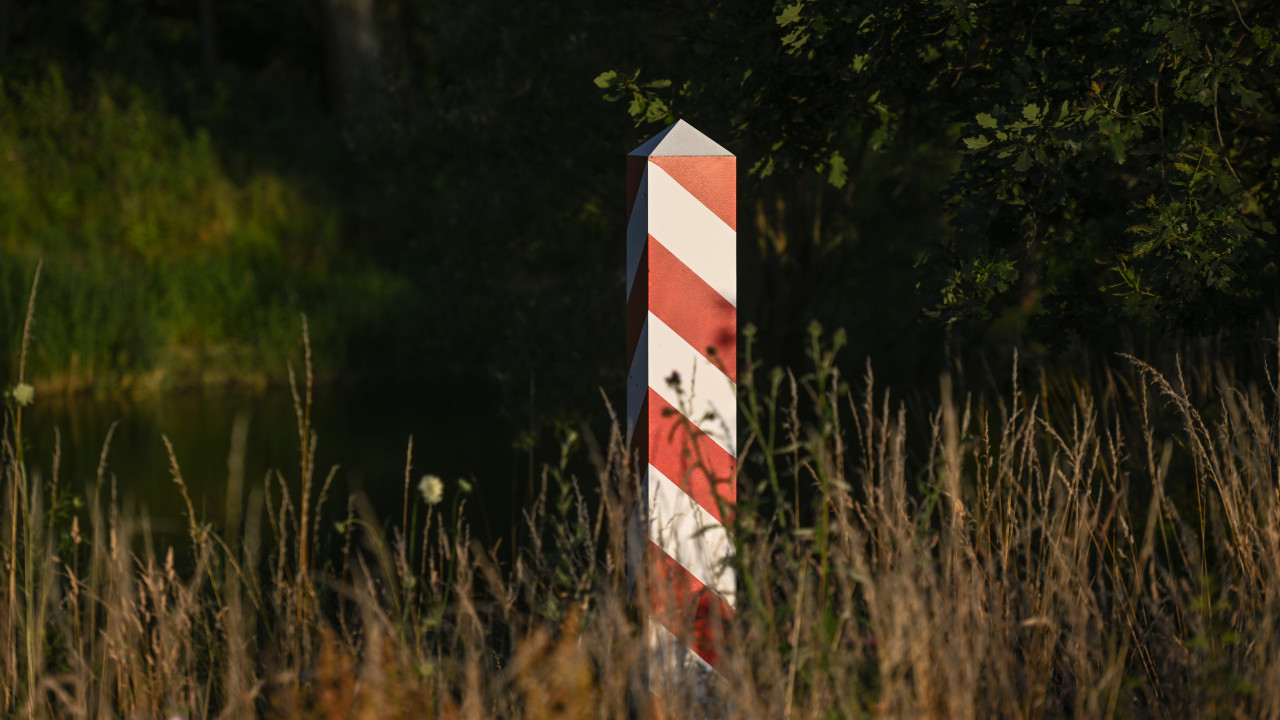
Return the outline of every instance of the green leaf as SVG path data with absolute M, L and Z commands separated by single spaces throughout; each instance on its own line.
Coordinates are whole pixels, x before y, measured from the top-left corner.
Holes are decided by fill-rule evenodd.
M 793 52 L 797 50 L 805 44 L 809 37 L 809 33 L 803 28 L 797 28 L 782 39 L 783 44 L 789 47 L 789 52 Z
M 978 136 L 974 137 L 964 138 L 963 141 L 969 150 L 976 150 L 984 148 L 990 145 L 991 141 L 987 138 L 982 136 Z
M 803 8 L 803 2 L 796 2 L 788 6 L 776 18 L 778 25 L 783 26 L 793 23 L 799 20 L 800 13 Z
M 835 188 L 841 188 L 847 183 L 847 163 L 838 150 L 834 151 L 830 157 L 830 170 L 828 176 L 828 180 Z
M 986 113 L 980 113 L 974 117 L 979 125 L 984 128 L 995 128 L 998 124 L 994 117 Z
M 1032 124 L 1038 119 L 1041 113 L 1041 109 L 1035 104 L 1027 104 L 1022 111 L 1022 117 Z
M 1233 89 L 1239 97 L 1243 106 L 1248 109 L 1256 111 L 1262 111 L 1263 107 L 1260 101 L 1264 95 L 1260 92 L 1240 85 Z
M 650 122 L 654 122 L 662 119 L 673 120 L 669 117 L 668 106 L 662 100 L 656 99 L 652 99 L 648 105 L 645 115 L 645 119 Z
M 595 78 L 594 82 L 597 87 L 604 89 L 611 87 L 617 78 L 618 72 L 610 70 L 602 73 Z

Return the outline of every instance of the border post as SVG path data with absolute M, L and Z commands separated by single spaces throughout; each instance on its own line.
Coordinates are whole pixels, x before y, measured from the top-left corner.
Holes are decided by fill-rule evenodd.
M 724 683 L 719 662 L 727 625 L 735 604 L 736 577 L 729 563 L 733 547 L 726 529 L 736 502 L 737 424 L 736 157 L 681 119 L 630 153 L 627 158 L 627 344 L 629 366 L 627 384 L 628 448 L 640 487 L 628 534 L 628 583 L 632 599 L 645 613 L 642 636 L 646 646 L 636 685 L 647 691 L 634 700 L 653 718 L 684 707 L 701 716 L 715 716 L 723 701 L 714 690 Z

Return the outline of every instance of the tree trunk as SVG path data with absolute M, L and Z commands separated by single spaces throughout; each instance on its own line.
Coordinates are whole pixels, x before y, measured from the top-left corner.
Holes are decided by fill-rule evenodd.
M 207 75 L 212 79 L 215 75 L 219 61 L 218 50 L 216 13 L 215 0 L 199 0 L 199 19 L 201 34 L 203 64 Z M 0 0 L 1 4 L 9 0 Z
M 328 28 L 326 48 L 331 106 L 339 117 L 349 122 L 354 116 L 374 111 L 381 87 L 381 50 L 377 31 L 373 0 L 324 0 L 327 12 Z
M 10 43 L 11 25 L 11 0 L 0 0 L 0 59 L 2 59 L 7 55 Z

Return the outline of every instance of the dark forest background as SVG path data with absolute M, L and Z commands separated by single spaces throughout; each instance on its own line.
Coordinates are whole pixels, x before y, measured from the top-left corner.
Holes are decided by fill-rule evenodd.
M 1275 3 L 1247 0 L 1120 2 L 979 0 L 918 2 L 664 0 L 640 4 L 488 0 L 447 4 L 401 0 L 0 0 L 0 376 L 11 377 L 34 265 L 44 260 L 30 373 L 42 392 L 144 393 L 198 385 L 264 386 L 284 379 L 287 359 L 298 357 L 300 313 L 307 314 L 321 378 L 338 383 L 441 381 L 476 384 L 522 413 L 533 391 L 547 418 L 598 413 L 600 387 L 615 395 L 623 380 L 623 155 L 676 118 L 685 119 L 739 155 L 740 322 L 757 325 L 755 356 L 784 365 L 803 360 L 810 320 L 849 330 L 845 360 L 856 368 L 868 357 L 892 384 L 935 383 L 937 370 L 960 357 L 1007 358 L 1011 350 L 1049 364 L 1208 337 L 1227 351 L 1276 334 L 1280 13 Z

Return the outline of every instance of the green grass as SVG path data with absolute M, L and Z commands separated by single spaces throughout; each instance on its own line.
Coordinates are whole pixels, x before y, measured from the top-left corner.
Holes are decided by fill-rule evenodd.
M 1013 376 L 1003 392 L 960 393 L 944 375 L 935 401 L 911 411 L 876 387 L 870 368 L 854 393 L 836 368 L 841 336 L 825 341 L 814 326 L 808 372 L 758 369 L 748 339 L 741 409 L 745 429 L 734 534 L 739 604 L 724 639 L 723 683 L 711 697 L 727 718 L 1012 718 L 1279 717 L 1280 702 L 1280 391 L 1230 380 L 1221 365 L 1165 375 L 1136 358 L 1083 377 Z M 356 498 L 328 498 L 328 469 L 316 467 L 309 409 L 312 379 L 309 344 L 295 386 L 301 461 L 294 477 L 271 475 L 260 485 L 243 476 L 245 425 L 231 428 L 225 527 L 213 527 L 188 506 L 189 547 L 156 547 L 146 513 L 120 506 L 106 438 L 97 482 L 81 497 L 57 478 L 28 476 L 24 459 L 58 449 L 24 445 L 21 406 L 7 394 L 0 491 L 0 704 L 7 715 L 26 717 L 186 717 L 623 718 L 641 645 L 644 602 L 627 598 L 625 527 L 637 484 L 617 425 L 593 453 L 593 474 L 574 477 L 567 469 L 582 437 L 565 436 L 563 461 L 547 466 L 517 549 L 481 548 L 453 513 L 413 497 L 412 444 L 405 457 L 405 511 L 383 524 Z M 187 498 L 180 459 L 171 453 L 174 491 Z M 677 716 L 698 698 L 676 697 L 666 704 Z
M 34 360 L 41 389 L 55 391 L 146 392 L 179 385 L 282 380 L 286 357 L 296 349 L 294 328 L 301 308 L 310 310 L 313 335 L 325 348 L 319 367 L 328 375 L 341 367 L 348 337 L 413 291 L 405 282 L 352 257 L 341 248 L 338 207 L 306 182 L 267 170 L 231 173 L 205 130 L 185 126 L 148 95 L 95 80 L 88 91 L 69 89 L 55 69 L 42 80 L 0 86 L 0 255 L 0 309 L 15 311 L 0 315 L 0 344 L 18 337 L 20 313 L 35 264 L 43 259 L 47 272 L 35 332 Z M 0 345 L 0 370 L 13 360 L 13 354 Z

